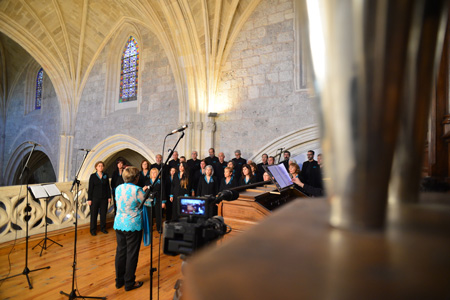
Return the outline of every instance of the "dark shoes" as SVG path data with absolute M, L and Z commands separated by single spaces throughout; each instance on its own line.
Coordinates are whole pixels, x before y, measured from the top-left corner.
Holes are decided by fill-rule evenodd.
M 123 287 L 124 285 L 124 283 L 118 284 L 117 282 L 116 285 L 115 285 L 117 289 L 119 289 Z
M 130 291 L 141 287 L 143 284 L 143 282 L 141 281 L 136 281 L 133 286 L 129 287 L 125 287 L 126 292 L 127 291 Z
M 91 232 L 92 237 L 93 236 L 96 236 L 97 235 L 96 232 Z
M 101 230 L 102 233 L 107 234 L 108 234 L 108 231 L 104 229 L 105 230 Z

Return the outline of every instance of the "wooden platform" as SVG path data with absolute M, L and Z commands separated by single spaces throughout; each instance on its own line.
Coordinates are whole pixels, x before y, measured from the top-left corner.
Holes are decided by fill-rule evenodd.
M 75 288 L 82 296 L 104 296 L 108 299 L 150 299 L 149 273 L 150 257 L 150 247 L 141 246 L 138 267 L 136 273 L 137 280 L 145 282 L 142 288 L 127 292 L 123 289 L 115 289 L 115 269 L 114 265 L 116 244 L 116 236 L 111 224 L 108 224 L 109 234 L 99 233 L 94 237 L 89 234 L 89 228 L 85 226 L 78 230 L 77 257 L 77 267 Z M 41 247 L 31 250 L 43 237 L 42 235 L 30 237 L 28 266 L 30 270 L 50 266 L 50 268 L 29 273 L 33 289 L 29 290 L 26 276 L 22 275 L 9 279 L 0 282 L 0 299 L 36 300 L 41 299 L 68 299 L 68 297 L 61 295 L 60 290 L 69 293 L 72 288 L 72 270 L 74 243 L 74 234 L 73 229 L 48 236 L 64 246 L 52 245 L 39 256 Z M 181 259 L 177 256 L 167 256 L 161 253 L 160 284 L 160 299 L 172 299 L 176 280 L 182 277 L 181 272 Z M 23 239 L 16 243 L 10 255 L 11 269 L 9 276 L 18 274 L 23 272 L 25 265 L 25 243 Z M 8 255 L 12 248 L 12 243 L 0 244 L 0 279 L 7 277 L 9 268 Z M 157 262 L 159 242 L 159 235 L 155 232 L 153 239 L 154 244 L 153 257 L 153 266 L 157 268 Z M 154 272 L 153 299 L 157 299 L 157 273 Z

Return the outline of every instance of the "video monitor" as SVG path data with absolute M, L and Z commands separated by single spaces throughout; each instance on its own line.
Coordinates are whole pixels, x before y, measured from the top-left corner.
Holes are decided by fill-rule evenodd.
M 203 217 L 207 215 L 207 203 L 206 199 L 202 199 L 187 197 L 180 197 L 179 199 L 180 203 L 179 208 L 180 209 L 179 214 L 180 217 L 194 216 Z

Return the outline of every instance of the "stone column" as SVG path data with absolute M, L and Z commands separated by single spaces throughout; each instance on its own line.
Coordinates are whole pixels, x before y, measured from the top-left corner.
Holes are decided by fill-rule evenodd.
M 74 174 L 73 174 L 77 170 L 71 170 L 72 160 L 73 146 L 74 136 L 72 135 L 62 134 L 60 135 L 59 164 L 56 170 L 58 170 L 57 177 L 58 182 L 65 182 L 71 180 Z

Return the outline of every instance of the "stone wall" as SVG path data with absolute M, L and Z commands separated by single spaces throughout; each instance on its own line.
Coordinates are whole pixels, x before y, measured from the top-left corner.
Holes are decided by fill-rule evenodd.
M 7 171 L 8 165 L 8 161 L 17 157 L 11 157 L 21 144 L 28 141 L 32 141 L 42 145 L 36 148 L 45 153 L 49 158 L 56 174 L 58 168 L 59 158 L 60 111 L 60 107 L 55 90 L 49 77 L 44 72 L 42 102 L 41 110 L 35 110 L 25 115 L 25 97 L 26 81 L 25 79 L 27 71 L 25 64 L 29 60 L 29 56 L 22 59 L 24 63 L 23 69 L 25 68 L 19 78 L 11 94 L 7 104 L 5 131 L 4 167 L 3 174 Z M 15 170 L 11 172 L 14 174 Z
M 74 144 L 74 148 L 92 148 L 108 137 L 119 134 L 127 135 L 141 141 L 154 153 L 160 153 L 162 141 L 165 135 L 178 125 L 178 101 L 175 83 L 167 57 L 159 41 L 153 33 L 140 26 L 139 30 L 141 34 L 143 44 L 139 45 L 140 49 L 140 61 L 138 77 L 142 101 L 138 103 L 139 108 L 129 108 L 115 111 L 102 116 L 105 98 L 105 87 L 107 72 L 107 56 L 111 42 L 106 45 L 92 69 L 81 99 L 77 117 Z M 73 175 L 82 157 L 81 153 L 74 156 L 72 166 Z M 123 47 L 127 40 L 123 40 Z M 119 89 L 119 85 L 114 88 Z M 106 157 L 101 159 L 105 161 Z
M 317 114 L 315 108 L 315 100 L 308 98 L 306 90 L 295 91 L 294 84 L 294 55 L 297 55 L 295 48 L 294 15 L 293 1 L 285 0 L 263 0 L 258 6 L 244 26 L 233 46 L 223 70 L 218 88 L 218 94 L 216 106 L 219 116 L 217 120 L 217 149 L 224 150 L 228 159 L 234 157 L 233 150 L 241 149 L 244 158 L 250 158 L 262 147 L 279 137 L 303 127 L 309 126 L 317 123 Z
M 234 43 L 224 64 L 218 84 L 218 91 L 214 101 L 214 111 L 219 113 L 216 122 L 215 149 L 225 152 L 227 160 L 232 158 L 235 149 L 242 149 L 243 157 L 248 159 L 259 155 L 263 148 L 277 149 L 279 138 L 284 136 L 282 143 L 284 147 L 295 147 L 300 141 L 292 137 L 298 130 L 317 125 L 317 114 L 315 110 L 315 100 L 308 98 L 306 90 L 295 90 L 294 79 L 296 48 L 296 32 L 294 28 L 294 9 L 292 0 L 262 0 L 245 24 Z M 109 86 L 109 54 L 114 45 L 111 39 L 102 50 L 90 72 L 78 106 L 69 174 L 67 178 L 73 178 L 82 158 L 82 152 L 75 150 L 79 148 L 93 148 L 112 136 L 119 135 L 142 142 L 146 148 L 146 153 L 160 153 L 164 136 L 179 125 L 179 116 L 188 112 L 179 112 L 179 97 L 176 84 L 166 53 L 156 35 L 144 26 L 133 24 L 140 36 L 140 70 L 139 74 L 140 96 L 137 107 L 118 110 L 104 108 L 107 101 L 118 101 L 118 99 L 107 99 L 106 89 L 119 89 L 118 85 Z M 54 89 L 48 77 L 44 77 L 44 95 L 43 108 L 39 111 L 24 115 L 25 71 L 19 79 L 8 105 L 6 128 L 4 169 L 14 150 L 23 142 L 31 140 L 43 145 L 43 150 L 49 157 L 57 174 L 59 159 L 60 109 Z M 202 147 L 209 148 L 208 141 L 201 141 Z M 190 153 L 179 153 L 189 158 Z M 105 161 L 109 157 L 97 157 Z M 195 99 L 188 99 L 194 104 Z M 187 87 L 177 87 L 182 90 Z

